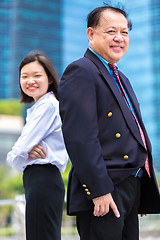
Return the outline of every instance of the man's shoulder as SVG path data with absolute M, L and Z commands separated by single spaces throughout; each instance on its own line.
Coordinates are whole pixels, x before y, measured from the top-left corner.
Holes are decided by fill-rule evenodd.
M 68 67 L 70 66 L 81 65 L 79 66 L 83 65 L 82 66 L 84 65 L 85 67 L 87 62 L 89 64 L 91 61 L 87 58 L 84 56 L 72 62 L 68 65 Z
M 96 64 L 89 58 L 84 55 L 83 57 L 79 58 L 79 59 L 74 61 L 67 66 L 66 69 L 67 70 L 71 70 L 75 69 L 80 68 L 87 71 L 92 69 L 92 71 L 96 70 L 97 68 Z

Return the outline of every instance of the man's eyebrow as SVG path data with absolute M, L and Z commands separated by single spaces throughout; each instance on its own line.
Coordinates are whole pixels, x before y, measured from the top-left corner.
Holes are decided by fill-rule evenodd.
M 117 29 L 117 27 L 113 26 L 106 26 L 107 29 L 113 28 L 111 29 Z M 124 30 L 128 30 L 128 27 L 123 27 L 125 28 L 121 28 Z

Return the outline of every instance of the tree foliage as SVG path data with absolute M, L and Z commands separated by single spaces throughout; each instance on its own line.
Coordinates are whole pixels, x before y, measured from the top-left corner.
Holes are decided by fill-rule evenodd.
M 19 102 L 19 100 L 15 99 L 8 99 L 6 100 L 0 99 L 0 114 L 6 115 L 21 116 L 22 114 L 23 109 L 24 105 Z
M 10 199 L 16 197 L 14 196 L 18 194 L 22 194 L 24 193 L 22 180 L 22 176 L 21 174 L 11 175 L 13 174 L 8 174 L 4 167 L 2 166 L 0 166 L 0 199 Z
M 0 166 L 0 199 L 9 199 L 13 198 L 18 194 L 24 194 L 24 191 L 22 178 L 22 174 L 18 173 L 16 175 L 14 174 L 10 174 L 10 171 L 8 171 L 2 166 Z M 62 177 L 64 182 L 65 188 L 66 191 L 67 189 L 67 185 L 69 172 L 71 167 L 71 165 L 70 160 L 67 165 L 67 167 L 64 173 L 62 173 Z

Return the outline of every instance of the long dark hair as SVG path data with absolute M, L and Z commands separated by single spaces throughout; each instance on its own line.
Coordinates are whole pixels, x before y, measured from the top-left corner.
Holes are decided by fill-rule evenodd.
M 49 59 L 44 55 L 40 53 L 30 53 L 29 55 L 24 58 L 20 64 L 19 69 L 19 78 L 20 96 L 20 102 L 23 103 L 31 103 L 34 101 L 33 97 L 31 97 L 25 94 L 22 89 L 20 83 L 21 69 L 27 64 L 36 61 L 43 67 L 46 73 L 51 84 L 50 83 L 48 89 L 47 93 L 48 92 L 52 91 L 57 99 L 58 99 L 58 90 L 59 80 L 53 65 Z

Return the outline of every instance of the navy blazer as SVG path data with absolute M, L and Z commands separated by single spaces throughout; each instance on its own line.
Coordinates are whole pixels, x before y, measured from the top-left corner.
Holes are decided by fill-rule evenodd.
M 112 192 L 114 189 L 114 185 L 122 181 L 139 168 L 143 166 L 147 155 L 147 152 L 144 146 L 136 123 L 122 95 L 118 89 L 112 77 L 98 57 L 88 49 L 85 54 L 84 57 L 70 64 L 66 69 L 60 82 L 59 89 L 60 112 L 63 124 L 62 129 L 67 150 L 73 166 L 70 172 L 68 186 L 67 202 L 68 210 L 68 214 L 72 215 L 78 212 L 93 209 L 93 204 L 92 199 Z M 145 173 L 142 180 L 142 193 L 141 205 L 139 211 L 141 213 L 156 213 L 160 212 L 160 197 L 152 164 L 151 145 L 145 128 L 142 119 L 137 99 L 128 79 L 119 71 L 119 75 L 123 85 L 133 105 L 137 117 L 145 136 L 148 152 L 151 174 L 151 178 Z

